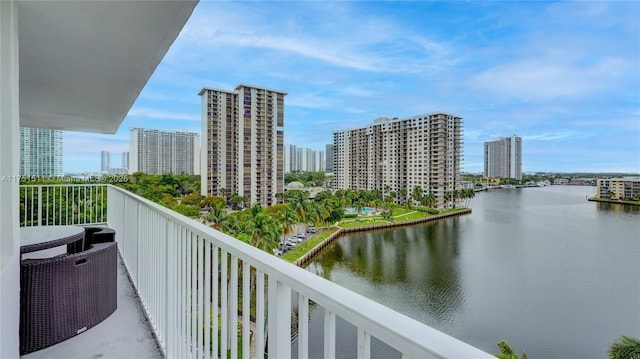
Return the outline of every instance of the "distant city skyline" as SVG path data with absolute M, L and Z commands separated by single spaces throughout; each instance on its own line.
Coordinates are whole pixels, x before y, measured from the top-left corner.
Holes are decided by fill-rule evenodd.
M 324 150 L 315 150 L 305 147 L 297 146 L 293 144 L 285 147 L 285 168 L 284 170 L 285 174 L 293 172 L 307 172 L 326 171 L 326 155 Z
M 130 131 L 129 161 L 127 170 L 129 174 L 137 172 L 142 172 L 150 174 L 200 174 L 200 139 L 198 133 L 182 131 L 172 131 L 144 128 L 132 128 Z
M 640 66 L 640 2 L 419 2 L 397 3 L 375 2 L 200 2 L 183 31 L 154 73 L 115 135 L 64 132 L 64 172 L 100 171 L 100 149 L 114 153 L 128 151 L 128 133 L 131 126 L 200 132 L 201 107 L 196 94 L 202 87 L 231 88 L 238 83 L 255 84 L 288 92 L 285 114 L 284 143 L 323 151 L 336 131 L 365 126 L 381 116 L 408 117 L 427 109 L 458 114 L 465 119 L 463 172 L 483 172 L 483 143 L 507 133 L 519 133 L 527 147 L 522 159 L 522 172 L 640 172 Z

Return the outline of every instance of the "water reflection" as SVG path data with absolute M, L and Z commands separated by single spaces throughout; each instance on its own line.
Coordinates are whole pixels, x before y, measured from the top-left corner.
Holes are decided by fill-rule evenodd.
M 597 202 L 596 206 L 598 210 L 607 211 L 617 212 L 632 213 L 640 213 L 640 206 L 634 205 L 623 204 L 611 203 L 601 202 Z
M 428 323 L 446 324 L 453 320 L 457 312 L 463 308 L 464 299 L 458 262 L 459 252 L 459 220 L 453 219 L 420 226 L 401 228 L 391 231 L 360 233 L 342 237 L 318 257 L 308 269 L 313 272 L 337 283 L 355 280 L 351 276 L 359 277 L 369 284 L 359 292 L 365 296 L 372 286 L 375 290 L 385 292 L 388 288 L 401 286 L 406 289 L 405 295 L 411 296 L 410 300 L 397 301 L 391 297 L 384 304 L 398 310 L 398 303 L 410 303 L 426 316 L 420 319 Z M 358 287 L 351 287 L 357 292 Z

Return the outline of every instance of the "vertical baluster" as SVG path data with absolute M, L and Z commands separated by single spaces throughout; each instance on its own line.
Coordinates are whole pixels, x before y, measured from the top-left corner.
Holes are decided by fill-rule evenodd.
M 189 230 L 189 238 L 191 245 L 191 249 L 190 258 L 191 262 L 190 283 L 189 293 L 191 301 L 191 325 L 190 338 L 191 342 L 190 355 L 195 357 L 197 354 L 197 318 L 198 314 L 197 301 L 197 268 L 196 257 L 197 249 L 196 244 L 197 238 L 195 234 Z
M 331 311 L 325 307 L 324 312 L 324 357 L 330 359 L 335 359 L 335 314 Z
M 203 331 L 205 326 L 206 320 L 205 316 L 204 293 L 204 274 L 205 268 L 203 260 L 204 260 L 204 239 L 198 235 L 198 264 L 197 268 L 198 280 L 197 286 L 198 294 L 198 337 L 197 335 L 198 343 L 198 357 L 202 357 L 204 354 L 204 348 Z
M 250 267 L 249 263 L 245 260 L 243 260 L 243 289 L 242 293 L 243 307 L 242 311 L 243 315 L 242 326 L 242 335 L 243 339 L 242 344 L 242 348 L 243 358 L 250 359 L 250 342 L 251 340 L 250 329 L 251 324 L 250 317 L 251 288 L 250 289 L 251 274 Z
M 220 277 L 221 292 L 220 303 L 221 301 L 220 322 L 221 327 L 220 334 L 220 353 L 219 357 L 226 358 L 227 356 L 228 320 L 228 260 L 227 258 L 228 254 L 225 250 L 221 250 L 221 279 Z
M 370 334 L 363 329 L 358 327 L 357 355 L 357 359 L 370 359 L 370 353 L 371 355 L 370 346 Z
M 309 311 L 308 302 L 309 304 L 308 298 L 304 295 L 298 292 L 298 358 L 308 358 L 308 319 Z
M 45 220 L 46 225 L 51 225 L 49 218 L 49 194 L 50 186 L 47 186 L 46 189 L 46 195 L 45 193 L 46 200 L 45 207 L 46 205 L 45 211 L 46 215 Z
M 219 343 L 218 339 L 219 333 L 219 319 L 220 297 L 219 284 L 220 286 L 219 258 L 220 254 L 219 247 L 214 245 L 213 247 L 212 260 L 212 281 L 213 285 L 212 302 L 212 309 L 213 311 L 211 323 L 212 327 L 212 350 L 214 358 L 219 358 Z
M 83 210 L 84 220 L 81 222 L 83 223 L 87 223 L 87 187 L 86 185 L 82 187 L 83 189 L 84 194 L 83 203 Z
M 238 278 L 238 260 L 235 255 L 231 255 L 231 276 L 229 290 L 230 290 L 229 329 L 230 338 L 229 339 L 230 345 L 231 359 L 237 359 L 238 355 L 238 289 L 239 285 Z
M 59 220 L 58 218 L 58 223 L 59 225 L 63 224 L 62 221 L 63 217 L 62 212 L 62 203 L 63 205 L 62 194 L 63 190 L 61 186 L 59 189 L 58 204 L 59 205 L 58 212 Z M 65 204 L 65 208 L 67 207 Z
M 181 226 L 180 233 L 181 231 L 181 247 L 182 245 L 181 259 L 182 263 L 181 268 L 181 287 L 182 291 L 181 296 L 181 309 L 180 313 L 181 321 L 181 335 L 180 342 L 182 349 L 181 357 L 184 358 L 188 357 L 188 329 L 189 331 L 188 319 L 189 315 L 187 302 L 189 298 L 188 287 L 188 275 L 189 271 L 188 256 L 187 248 L 188 250 L 187 232 L 185 228 Z
M 71 187 L 65 186 L 65 208 L 65 218 L 64 223 L 65 225 L 69 225 L 70 224 L 69 219 L 69 208 L 73 205 L 69 203 L 69 188 Z
M 175 226 L 173 220 L 168 220 L 166 230 L 168 234 L 166 244 L 167 242 L 167 249 L 165 253 L 166 262 L 167 288 L 165 294 L 167 297 L 167 304 L 165 307 L 165 314 L 167 317 L 167 332 L 165 344 L 165 355 L 170 358 L 177 357 L 177 353 L 175 350 L 175 345 L 176 341 L 175 336 L 176 316 L 175 316 L 177 305 L 175 300 L 177 291 L 176 282 L 176 260 L 175 260 L 177 252 L 176 244 L 177 238 L 175 231 Z
M 39 226 L 43 224 L 42 211 L 42 186 L 40 185 L 36 188 L 38 188 L 37 211 L 38 220 L 38 224 Z
M 268 321 L 269 333 L 268 344 L 269 356 L 281 359 L 289 359 L 291 356 L 291 289 L 285 285 L 269 276 L 268 289 L 269 298 L 268 303 L 269 310 L 268 315 Z
M 210 241 L 206 240 L 204 244 L 204 317 L 205 321 L 204 332 L 204 358 L 211 358 L 211 328 L 212 324 L 211 311 L 211 304 L 212 300 L 211 289 L 211 276 L 213 268 L 211 266 L 211 256 L 212 246 Z
M 257 270 L 256 281 L 256 337 L 255 341 L 256 345 L 256 356 L 261 359 L 264 358 L 264 351 L 265 317 L 265 306 L 264 285 L 265 277 L 264 272 Z

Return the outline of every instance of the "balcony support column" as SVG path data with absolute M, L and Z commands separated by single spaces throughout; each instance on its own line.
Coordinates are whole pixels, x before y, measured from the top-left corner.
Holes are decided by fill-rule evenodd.
M 19 77 L 18 4 L 14 0 L 0 1 L 0 126 L 0 181 L 0 338 L 0 358 L 17 358 L 19 354 L 19 243 L 19 199 L 18 194 L 19 172 Z

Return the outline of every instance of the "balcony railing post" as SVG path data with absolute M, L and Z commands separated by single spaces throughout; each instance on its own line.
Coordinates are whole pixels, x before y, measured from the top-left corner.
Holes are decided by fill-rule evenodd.
M 38 190 L 37 209 L 37 215 L 38 221 L 37 219 L 38 226 L 41 226 L 42 224 L 42 187 L 40 184 L 37 188 Z
M 268 338 L 269 358 L 287 359 L 291 359 L 291 288 L 276 280 L 269 276 L 268 288 L 269 298 L 268 304 L 269 308 L 268 318 L 269 328 Z

